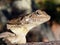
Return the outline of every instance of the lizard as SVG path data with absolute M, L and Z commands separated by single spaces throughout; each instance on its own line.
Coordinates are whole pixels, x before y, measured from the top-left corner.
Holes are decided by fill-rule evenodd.
M 24 16 L 21 20 L 19 20 L 19 22 L 17 22 L 14 24 L 14 21 L 12 21 L 12 24 L 11 21 L 7 23 L 7 29 L 10 29 L 15 34 L 15 36 L 14 35 L 10 37 L 10 36 L 6 36 L 6 37 L 5 36 L 2 36 L 2 37 L 4 37 L 9 40 L 12 44 L 15 44 L 16 43 L 16 44 L 26 43 L 26 39 L 25 37 L 28 32 L 35 27 L 50 20 L 51 17 L 46 13 L 44 11 L 38 10 L 28 15 Z M 1 33 L 0 35 L 2 35 Z M 1 37 L 1 36 L 0 36 Z

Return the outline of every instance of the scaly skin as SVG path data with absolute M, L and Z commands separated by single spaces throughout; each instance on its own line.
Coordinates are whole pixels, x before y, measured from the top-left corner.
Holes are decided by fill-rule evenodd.
M 7 28 L 9 29 L 14 33 L 15 33 L 16 36 L 12 38 L 14 39 L 11 38 L 13 37 L 8 38 L 7 36 L 7 38 L 10 42 L 14 44 L 15 43 L 19 44 L 24 43 L 26 43 L 26 38 L 25 37 L 28 32 L 33 28 L 43 23 L 48 21 L 49 19 L 50 21 L 50 16 L 43 11 L 39 10 L 37 10 L 37 11 L 32 13 L 32 14 L 26 16 L 21 20 L 19 22 L 19 25 L 17 25 L 18 22 L 17 22 L 14 24 L 13 20 L 11 23 L 10 21 L 8 25 L 7 23 Z M 13 23 L 12 24 L 12 22 L 13 22 Z M 16 38 L 15 39 L 15 37 L 16 37 Z

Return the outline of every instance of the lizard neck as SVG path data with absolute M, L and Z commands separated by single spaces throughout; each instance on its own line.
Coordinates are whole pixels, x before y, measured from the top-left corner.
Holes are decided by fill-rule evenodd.
M 9 29 L 14 33 L 18 35 L 20 34 L 24 34 L 26 37 L 26 35 L 29 31 L 35 27 L 36 27 L 37 24 L 30 24 L 18 25 L 13 25 L 7 24 L 7 29 Z

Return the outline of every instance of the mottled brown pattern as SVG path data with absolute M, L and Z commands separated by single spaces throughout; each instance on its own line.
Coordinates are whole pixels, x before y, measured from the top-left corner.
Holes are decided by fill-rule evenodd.
M 33 28 L 49 20 L 50 20 L 50 16 L 47 16 L 49 15 L 44 12 L 40 10 L 35 11 L 37 12 L 33 12 L 33 13 L 26 16 L 21 19 L 20 18 L 16 19 L 11 19 L 13 20 L 9 21 L 8 20 L 7 29 L 10 29 L 16 36 L 12 37 L 8 37 L 5 39 L 9 40 L 12 44 L 17 44 L 26 43 L 26 38 L 25 37 L 28 32 Z M 41 19 L 41 17 L 42 17 L 42 18 Z M 16 37 L 16 38 L 15 39 L 15 37 Z M 13 39 L 12 40 L 12 38 L 13 38 Z

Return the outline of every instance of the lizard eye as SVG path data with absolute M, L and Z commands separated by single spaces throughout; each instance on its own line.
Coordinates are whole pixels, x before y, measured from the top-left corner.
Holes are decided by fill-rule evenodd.
M 39 12 L 35 12 L 38 14 L 39 16 Z
M 36 15 L 40 15 L 38 11 L 35 12 Z

